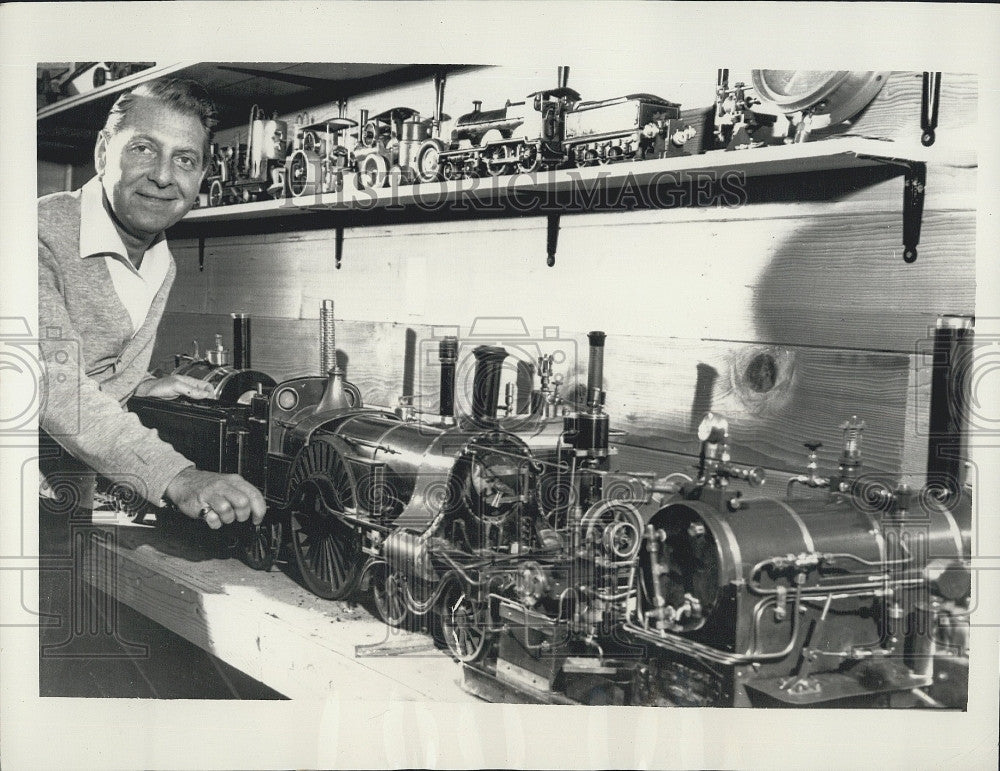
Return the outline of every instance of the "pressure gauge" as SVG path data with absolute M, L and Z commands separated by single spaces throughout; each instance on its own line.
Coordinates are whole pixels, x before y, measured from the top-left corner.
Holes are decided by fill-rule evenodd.
M 829 125 L 834 125 L 854 116 L 872 101 L 886 82 L 889 72 L 861 71 L 756 70 L 752 70 L 751 77 L 757 96 L 764 104 L 783 114 L 807 111 L 814 115 L 829 116 Z

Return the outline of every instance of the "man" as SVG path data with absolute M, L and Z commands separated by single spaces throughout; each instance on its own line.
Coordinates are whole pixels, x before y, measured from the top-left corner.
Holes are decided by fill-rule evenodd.
M 213 395 L 210 385 L 190 377 L 173 375 L 156 380 L 147 372 L 156 333 L 176 270 L 163 234 L 192 208 L 208 166 L 211 135 L 216 122 L 215 107 L 204 88 L 190 80 L 165 79 L 144 84 L 121 96 L 111 110 L 94 148 L 97 176 L 77 191 L 39 198 L 39 307 L 40 345 L 47 368 L 40 428 L 74 458 L 62 460 L 61 469 L 79 462 L 69 477 L 86 478 L 85 467 L 132 488 L 154 504 L 165 498 L 191 518 L 203 517 L 212 529 L 237 520 L 261 522 L 266 508 L 261 492 L 240 477 L 200 471 L 122 407 L 131 395 L 203 399 Z

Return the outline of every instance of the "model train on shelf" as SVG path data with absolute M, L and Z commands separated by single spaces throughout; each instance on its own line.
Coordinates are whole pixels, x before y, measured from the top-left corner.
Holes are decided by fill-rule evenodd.
M 714 108 L 691 111 L 683 118 L 679 104 L 644 92 L 586 102 L 568 84 L 569 67 L 559 67 L 558 87 L 530 93 L 522 100 L 483 110 L 481 101 L 473 101 L 473 110 L 456 118 L 447 137 L 442 135 L 443 124 L 451 119 L 443 113 L 445 78 L 436 76 L 433 115 L 424 119 L 416 108 L 400 106 L 373 115 L 361 108 L 358 122 L 345 116 L 347 102 L 340 102 L 339 116 L 316 120 L 299 113 L 290 132 L 288 122 L 268 117 L 254 104 L 244 142 L 212 148 L 211 168 L 202 190 L 201 205 L 214 206 L 287 196 L 298 197 L 354 190 L 377 190 L 392 182 L 403 185 L 690 155 L 713 150 L 734 150 L 803 141 L 826 130 L 837 131 L 876 97 L 890 74 L 886 72 L 752 70 L 752 83 L 729 83 L 729 70 L 718 70 Z
M 392 626 L 425 618 L 464 667 L 466 686 L 480 696 L 566 703 L 721 706 L 773 705 L 940 705 L 925 692 L 943 655 L 964 653 L 963 623 L 970 599 L 969 528 L 956 523 L 951 500 L 868 482 L 861 474 L 862 421 L 848 420 L 838 472 L 827 479 L 817 474 L 814 444 L 807 474 L 791 479 L 786 498 L 744 496 L 734 483 L 762 484 L 763 471 L 730 462 L 727 420 L 709 413 L 699 427 L 701 451 L 695 476 L 612 472 L 609 459 L 615 454 L 603 387 L 604 332 L 591 332 L 585 403 L 578 409 L 562 397 L 547 354 L 537 361 L 541 385 L 516 403 L 509 386 L 499 408 L 505 348 L 476 346 L 472 396 L 455 386 L 460 347 L 454 336 L 439 340 L 440 406 L 435 415 L 418 414 L 408 401 L 398 411 L 367 406 L 336 363 L 332 303 L 326 300 L 321 312 L 321 375 L 278 382 L 250 367 L 249 318 L 234 314 L 234 362 L 230 364 L 220 341 L 207 357 L 177 357 L 177 371 L 212 382 L 217 400 L 207 403 L 133 398 L 128 407 L 203 469 L 239 473 L 263 490 L 270 509 L 262 526 L 237 525 L 242 559 L 257 569 L 270 569 L 283 545 L 289 543 L 305 587 L 323 598 L 343 598 L 371 590 L 376 611 Z M 815 492 L 793 498 L 796 484 Z

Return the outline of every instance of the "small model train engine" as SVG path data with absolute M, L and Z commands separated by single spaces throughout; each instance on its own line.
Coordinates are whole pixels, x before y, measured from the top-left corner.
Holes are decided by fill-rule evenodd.
M 287 152 L 287 122 L 278 120 L 276 114 L 270 119 L 266 118 L 263 110 L 257 105 L 252 106 L 248 123 L 246 143 L 239 142 L 234 146 L 220 146 L 215 142 L 212 147 L 209 170 L 203 183 L 203 191 L 199 201 L 211 207 L 240 202 L 249 202 L 268 197 L 281 198 L 285 191 L 285 160 Z

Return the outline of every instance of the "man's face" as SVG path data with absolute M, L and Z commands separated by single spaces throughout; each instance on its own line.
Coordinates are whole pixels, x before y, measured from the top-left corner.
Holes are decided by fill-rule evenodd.
M 141 239 L 149 239 L 180 220 L 193 206 L 206 170 L 204 159 L 205 130 L 196 116 L 178 111 L 150 97 L 137 97 L 118 132 L 109 136 L 102 130 L 95 151 L 95 165 L 112 209 L 120 224 L 131 234 Z

